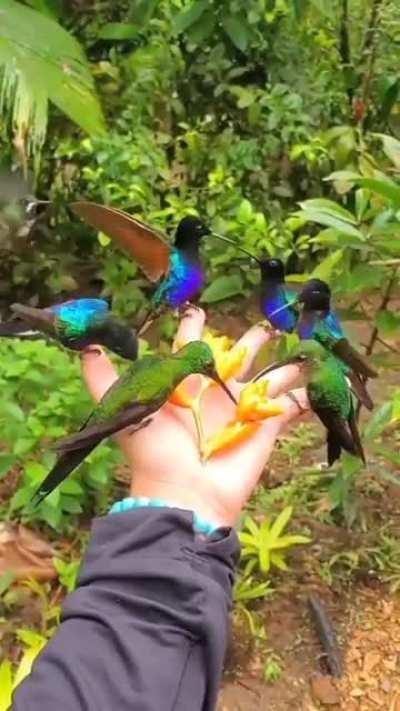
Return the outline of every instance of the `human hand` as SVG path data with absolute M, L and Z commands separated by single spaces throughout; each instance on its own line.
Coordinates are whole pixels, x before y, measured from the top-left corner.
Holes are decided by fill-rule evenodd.
M 271 454 L 277 438 L 287 425 L 301 415 L 298 405 L 285 394 L 300 373 L 296 365 L 289 365 L 268 374 L 269 396 L 275 398 L 283 410 L 282 414 L 264 421 L 253 435 L 228 451 L 223 451 L 205 462 L 200 460 L 196 429 L 191 411 L 168 403 L 155 414 L 148 426 L 132 435 L 127 429 L 115 437 L 123 450 L 132 472 L 130 495 L 161 498 L 183 509 L 193 510 L 207 520 L 217 525 L 232 526 L 236 523 L 242 508 L 254 489 Z M 206 436 L 210 437 L 234 419 L 235 406 L 220 387 L 210 387 L 201 398 L 201 414 Z M 117 371 L 102 350 L 100 356 L 90 352 L 82 356 L 83 375 L 90 392 L 97 402 L 118 377 Z M 259 350 L 272 337 L 262 326 L 253 326 L 236 344 L 234 348 L 247 347 L 247 355 L 239 377 L 244 379 Z M 181 321 L 176 340 L 182 342 L 201 339 L 205 322 L 205 313 L 198 309 L 190 309 Z M 304 389 L 294 390 L 297 399 L 305 411 L 309 406 Z M 227 384 L 236 397 L 246 383 L 232 380 Z

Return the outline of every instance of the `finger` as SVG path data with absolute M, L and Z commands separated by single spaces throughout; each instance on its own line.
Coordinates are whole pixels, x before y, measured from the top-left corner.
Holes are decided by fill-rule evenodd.
M 115 381 L 118 378 L 118 374 L 110 360 L 99 346 L 95 346 L 98 352 L 91 351 L 83 352 L 81 358 L 81 362 L 82 374 L 86 385 L 90 393 L 95 400 L 99 401 L 104 394 Z
M 260 325 L 255 325 L 246 332 L 235 344 L 232 349 L 233 352 L 240 349 L 245 348 L 247 352 L 242 365 L 241 369 L 236 378 L 240 380 L 244 379 L 250 370 L 257 355 L 261 348 L 268 343 L 271 338 L 271 331 Z
M 275 402 L 281 406 L 284 411 L 283 414 L 275 418 L 271 418 L 271 422 L 278 427 L 278 430 L 296 418 L 307 413 L 310 409 L 310 405 L 305 388 L 298 388 L 289 392 L 294 397 L 292 397 L 287 393 L 275 399 Z
M 193 307 L 194 308 L 188 308 L 181 320 L 175 337 L 172 350 L 174 352 L 187 343 L 192 341 L 201 339 L 206 318 L 205 312 L 202 309 Z
M 292 365 L 287 365 L 270 372 L 259 380 L 267 379 L 269 383 L 268 393 L 269 397 L 275 398 L 282 393 L 288 390 L 299 378 L 301 372 L 299 366 L 290 364 Z

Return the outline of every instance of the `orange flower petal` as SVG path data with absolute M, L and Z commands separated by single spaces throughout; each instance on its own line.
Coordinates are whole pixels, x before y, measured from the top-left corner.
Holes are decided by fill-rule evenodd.
M 237 415 L 239 420 L 248 422 L 261 420 L 282 414 L 283 410 L 275 401 L 267 397 L 268 387 L 268 381 L 259 381 L 261 382 L 251 383 L 241 391 L 237 408 Z
M 227 451 L 248 438 L 253 435 L 260 425 L 256 422 L 233 422 L 229 424 L 206 442 L 204 450 L 204 458 L 207 459 L 212 455 L 218 452 Z

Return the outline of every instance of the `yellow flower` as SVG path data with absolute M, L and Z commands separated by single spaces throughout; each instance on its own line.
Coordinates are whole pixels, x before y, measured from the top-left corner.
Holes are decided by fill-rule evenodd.
M 267 397 L 269 384 L 266 380 L 257 382 L 250 383 L 245 387 L 241 391 L 237 408 L 237 416 L 240 421 L 257 421 L 282 414 L 283 410 L 275 401 Z
M 222 380 L 226 381 L 237 376 L 240 372 L 247 354 L 247 348 L 231 348 L 234 342 L 226 336 L 213 336 L 210 332 L 206 332 L 202 340 L 209 345 L 213 353 L 217 371 Z
M 253 435 L 260 425 L 258 422 L 238 422 L 237 421 L 229 424 L 206 442 L 203 453 L 206 460 L 213 454 L 229 450 L 246 439 Z

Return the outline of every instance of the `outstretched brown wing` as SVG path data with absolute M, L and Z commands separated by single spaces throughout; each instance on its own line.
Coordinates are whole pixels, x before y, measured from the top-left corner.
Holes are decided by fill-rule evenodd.
M 168 273 L 170 262 L 170 248 L 164 241 L 162 235 L 152 228 L 121 210 L 87 201 L 81 201 L 70 204 L 71 209 L 88 224 L 112 238 L 137 261 L 145 274 L 151 281 L 156 282 Z

